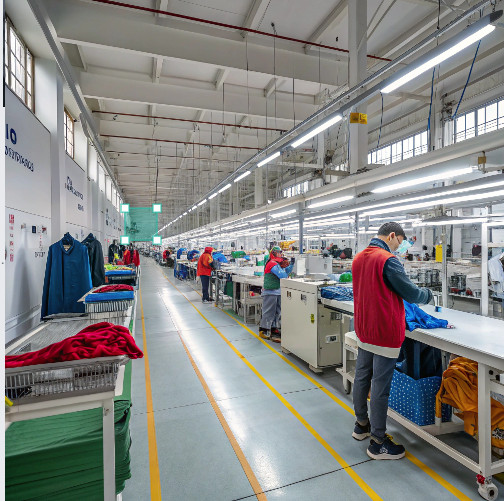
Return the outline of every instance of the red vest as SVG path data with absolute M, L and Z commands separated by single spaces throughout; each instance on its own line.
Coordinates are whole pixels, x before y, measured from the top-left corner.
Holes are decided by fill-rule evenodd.
M 127 265 L 131 264 L 132 260 L 132 258 L 131 254 L 129 250 L 125 250 L 123 254 L 123 260 L 125 265 Z
M 392 348 L 400 348 L 405 338 L 405 312 L 402 298 L 386 286 L 383 277 L 383 270 L 386 262 L 393 254 L 378 247 L 368 247 L 356 255 L 353 262 L 352 269 L 354 300 L 354 320 L 355 332 L 361 342 L 378 346 Z
M 200 257 L 198 261 L 197 268 L 197 276 L 211 276 L 212 268 L 210 264 L 213 260 L 211 253 L 212 250 L 211 247 L 209 252 L 206 247 L 204 252 Z

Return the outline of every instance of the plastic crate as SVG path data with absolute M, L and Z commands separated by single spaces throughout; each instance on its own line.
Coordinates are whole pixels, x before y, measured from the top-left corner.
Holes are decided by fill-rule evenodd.
M 395 370 L 393 376 L 389 399 L 389 407 L 414 423 L 420 426 L 424 426 L 434 424 L 435 420 L 435 412 L 436 396 L 439 390 L 441 383 L 441 377 L 435 376 L 416 380 L 405 374 Z M 442 409 L 442 418 L 443 422 L 451 421 L 452 410 L 450 406 L 443 404 Z

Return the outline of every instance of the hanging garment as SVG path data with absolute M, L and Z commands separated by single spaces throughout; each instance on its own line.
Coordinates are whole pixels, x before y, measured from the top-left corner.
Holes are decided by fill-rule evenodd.
M 140 266 L 140 259 L 138 250 L 135 249 L 133 252 L 133 254 L 132 261 L 135 266 L 138 267 Z
M 448 321 L 436 318 L 423 311 L 418 305 L 409 303 L 404 300 L 406 327 L 410 332 L 417 328 L 433 329 L 436 328 L 448 328 Z
M 113 243 L 109 246 L 108 251 L 108 263 L 111 264 L 113 263 L 116 254 L 119 255 L 119 246 Z
M 130 250 L 127 249 L 123 254 L 123 261 L 125 265 L 127 265 L 131 264 L 132 260 L 132 258 Z
M 436 398 L 436 416 L 441 417 L 441 404 L 444 403 L 450 405 L 456 409 L 455 415 L 464 420 L 464 431 L 473 436 L 478 432 L 478 363 L 469 359 L 462 357 L 458 357 L 451 361 L 448 368 L 443 374 L 442 383 Z M 504 406 L 499 402 L 491 397 L 491 432 L 492 436 L 491 441 L 493 447 L 504 448 Z
M 105 283 L 104 259 L 102 245 L 91 232 L 82 243 L 87 247 L 91 274 L 92 284 L 94 288 Z
M 499 255 L 494 257 L 488 261 L 488 273 L 489 273 L 493 291 L 497 294 L 504 294 L 504 252 Z
M 52 314 L 63 313 L 84 313 L 85 309 L 83 302 L 76 302 L 92 288 L 91 274 L 87 248 L 67 232 L 61 241 L 52 244 L 49 248 L 44 280 L 41 313 L 41 318 Z
M 5 367 L 10 368 L 41 364 L 93 358 L 126 355 L 133 359 L 142 358 L 143 354 L 136 344 L 128 329 L 125 327 L 106 322 L 102 322 L 88 326 L 75 335 L 64 340 L 50 345 L 37 351 L 5 357 Z

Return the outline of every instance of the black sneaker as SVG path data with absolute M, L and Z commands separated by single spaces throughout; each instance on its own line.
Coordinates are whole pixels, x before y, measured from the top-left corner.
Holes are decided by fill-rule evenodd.
M 370 444 L 367 450 L 367 455 L 371 458 L 377 460 L 395 460 L 403 458 L 405 455 L 405 449 L 402 445 L 396 444 L 392 441 L 392 437 L 386 435 L 384 442 L 380 444 L 371 439 Z
M 270 340 L 277 343 L 281 343 L 281 335 L 272 331 L 271 333 Z
M 352 434 L 352 437 L 357 440 L 361 441 L 365 439 L 371 435 L 370 430 L 370 425 L 369 420 L 366 425 L 360 425 L 356 420 L 354 430 Z

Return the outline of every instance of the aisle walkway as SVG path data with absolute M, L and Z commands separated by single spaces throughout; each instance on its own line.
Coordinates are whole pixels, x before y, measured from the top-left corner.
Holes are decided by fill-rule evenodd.
M 258 338 L 256 327 L 242 326 L 232 317 L 212 305 L 202 305 L 200 296 L 187 284 L 174 279 L 172 270 L 159 268 L 152 260 L 144 258 L 142 263 L 141 294 L 137 312 L 136 341 L 149 355 L 133 364 L 132 469 L 132 475 L 123 494 L 124 501 L 153 500 L 219 500 L 258 499 L 314 500 L 323 498 L 347 500 L 374 499 L 420 501 L 426 500 L 481 499 L 476 492 L 475 475 L 391 421 L 389 433 L 408 448 L 408 457 L 400 461 L 371 461 L 366 454 L 367 441 L 359 443 L 351 437 L 354 421 L 349 397 L 342 390 L 340 377 L 332 370 L 321 376 L 311 373 L 305 364 L 294 358 L 282 356 L 277 346 Z

